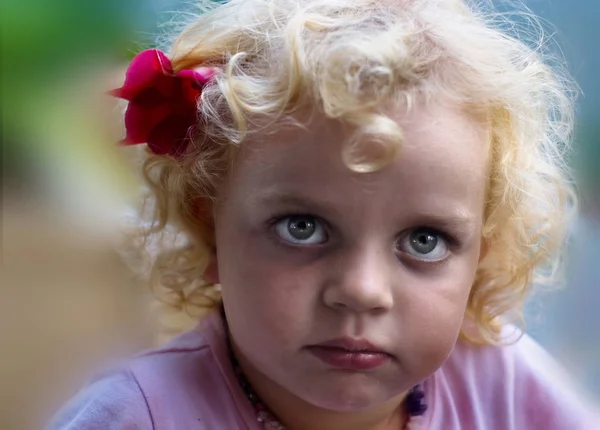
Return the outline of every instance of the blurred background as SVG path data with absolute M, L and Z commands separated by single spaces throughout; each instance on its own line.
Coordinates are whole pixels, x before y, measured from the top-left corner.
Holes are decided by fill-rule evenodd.
M 111 144 L 120 138 L 119 112 L 103 91 L 120 86 L 128 60 L 139 51 L 154 44 L 160 23 L 168 21 L 172 12 L 183 7 L 183 0 L 2 0 L 0 7 L 2 59 L 1 95 L 3 167 L 2 188 L 2 267 L 0 279 L 0 428 L 9 430 L 41 428 L 41 423 L 76 390 L 90 371 L 110 359 L 152 345 L 155 329 L 147 310 L 147 294 L 112 249 L 122 238 L 123 221 L 128 219 L 127 204 L 132 201 L 141 181 L 124 156 Z M 593 0 L 527 0 L 528 8 L 555 26 L 548 29 L 558 41 L 583 94 L 579 102 L 576 150 L 572 161 L 582 193 L 582 213 L 573 226 L 573 237 L 566 282 L 559 291 L 534 295 L 527 310 L 528 327 L 532 335 L 564 363 L 591 397 L 600 398 L 600 177 L 600 51 L 599 44 L 600 3 Z

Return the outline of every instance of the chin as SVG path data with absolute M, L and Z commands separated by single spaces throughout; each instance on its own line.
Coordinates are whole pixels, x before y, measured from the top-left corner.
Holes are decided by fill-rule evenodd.
M 333 383 L 326 385 L 320 385 L 316 387 L 308 388 L 308 395 L 303 399 L 317 408 L 341 412 L 349 412 L 362 410 L 370 408 L 380 404 L 390 399 L 393 395 L 381 392 L 381 385 L 372 387 L 363 382 L 364 383 L 344 384 L 337 385 Z
M 377 401 L 373 398 L 351 394 L 349 395 L 342 396 L 335 398 L 327 398 L 315 399 L 316 401 L 312 404 L 322 409 L 339 412 L 354 412 L 372 408 L 384 402 L 382 401 Z

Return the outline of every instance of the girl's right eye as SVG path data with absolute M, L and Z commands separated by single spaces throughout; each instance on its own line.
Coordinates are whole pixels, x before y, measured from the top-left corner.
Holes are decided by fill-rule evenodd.
M 286 242 L 296 245 L 317 245 L 325 243 L 328 237 L 324 227 L 321 222 L 314 217 L 310 216 L 299 215 L 297 216 L 288 216 L 280 219 L 275 225 L 275 231 L 279 238 Z

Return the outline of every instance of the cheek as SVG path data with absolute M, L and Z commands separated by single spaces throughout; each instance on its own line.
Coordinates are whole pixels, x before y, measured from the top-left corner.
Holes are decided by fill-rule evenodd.
M 265 249 L 260 240 L 242 239 L 239 234 L 235 242 L 222 240 L 218 255 L 223 298 L 232 327 L 244 331 L 244 335 L 267 347 L 267 343 L 277 343 L 283 347 L 309 332 L 310 322 L 314 314 L 315 304 L 318 297 L 318 281 L 310 270 L 302 269 L 294 265 L 287 264 L 280 259 L 273 258 L 269 249 Z
M 407 307 L 401 316 L 402 326 L 406 328 L 406 335 L 403 350 L 410 367 L 423 369 L 425 373 L 428 368 L 435 369 L 447 358 L 457 340 L 465 313 L 468 297 L 474 278 L 474 270 L 469 265 L 455 266 L 441 276 L 434 279 L 415 279 L 413 284 L 419 292 L 415 292 L 409 297 L 405 298 Z

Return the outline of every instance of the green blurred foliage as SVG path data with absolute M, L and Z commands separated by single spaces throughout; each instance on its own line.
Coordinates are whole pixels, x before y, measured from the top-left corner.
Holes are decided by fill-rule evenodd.
M 148 28 L 153 16 L 147 0 L 1 0 L 0 5 L 0 20 L 2 64 L 1 82 L 4 164 L 4 175 L 16 175 L 27 182 L 33 178 L 31 173 L 40 169 L 39 162 L 45 163 L 48 151 L 61 151 L 54 143 L 67 140 L 65 135 L 73 132 L 75 126 L 81 125 L 80 108 L 72 100 L 74 92 L 90 91 L 94 80 L 93 72 L 123 64 L 144 46 L 139 42 L 151 43 L 150 36 L 143 36 L 142 31 Z M 77 138 L 71 137 L 71 143 Z
M 84 62 L 107 57 L 114 59 L 128 57 L 132 47 L 132 41 L 136 39 L 136 28 L 141 29 L 141 20 L 150 13 L 142 0 L 112 0 L 92 1 L 70 0 L 4 0 L 0 5 L 0 12 L 2 31 L 2 68 L 3 98 L 10 101 L 9 105 L 27 103 L 40 87 L 46 87 L 67 76 L 69 72 Z
M 3 0 L 1 7 L 3 34 L 3 52 L 9 60 L 18 62 L 20 69 L 26 69 L 30 66 L 44 64 L 60 66 L 55 60 L 67 57 L 75 58 L 80 55 L 110 51 L 120 51 L 132 41 L 135 27 L 139 29 L 144 18 L 148 19 L 150 13 L 146 2 L 142 0 L 112 0 L 92 1 L 70 0 Z

